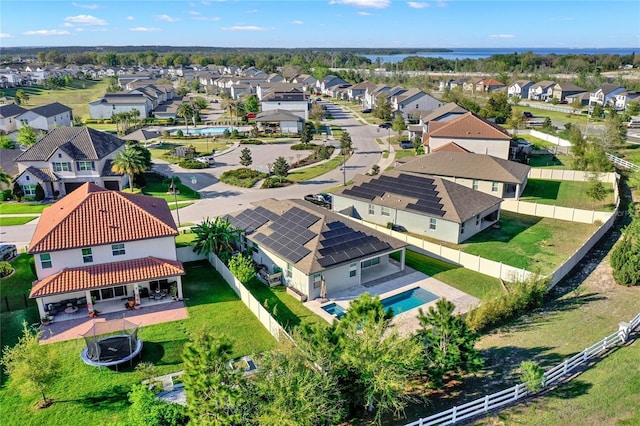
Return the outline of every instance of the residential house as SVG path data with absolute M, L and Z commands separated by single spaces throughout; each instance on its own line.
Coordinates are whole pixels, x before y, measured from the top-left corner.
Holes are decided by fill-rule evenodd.
M 392 170 L 375 176 L 356 176 L 354 183 L 333 193 L 332 208 L 337 211 L 349 211 L 353 217 L 385 226 L 390 223 L 403 227 L 409 232 L 456 244 L 462 242 L 498 221 L 500 216 L 500 206 L 502 199 L 464 186 L 439 177 L 422 175 Z
M 494 79 L 484 79 L 476 83 L 475 92 L 482 93 L 487 93 L 496 91 L 505 88 L 506 86 L 505 84 Z
M 276 73 L 271 73 L 266 79 L 267 82 L 272 83 L 281 83 L 285 82 L 285 78 L 281 75 Z
M 617 111 L 623 111 L 627 109 L 631 103 L 640 103 L 640 91 L 630 91 L 626 90 L 615 95 L 615 102 L 614 106 Z
M 289 80 L 290 83 L 295 83 L 302 84 L 303 90 L 306 92 L 315 92 L 318 81 L 315 77 L 307 74 L 299 74 Z
M 309 300 L 321 297 L 329 297 L 333 293 L 396 273 L 404 269 L 404 256 L 406 243 L 352 221 L 336 213 L 301 200 L 283 200 L 268 199 L 252 203 L 253 207 L 227 216 L 233 227 L 243 230 L 243 248 L 252 250 L 253 261 L 264 266 L 270 272 L 282 271 L 284 284 Z M 390 260 L 389 254 L 400 253 L 400 263 Z
M 529 95 L 529 89 L 535 84 L 531 81 L 527 80 L 518 80 L 508 86 L 508 97 L 518 97 L 521 99 L 528 99 Z
M 462 90 L 465 92 L 475 93 L 477 89 L 479 86 L 478 85 L 484 80 L 481 78 L 476 78 L 474 79 L 470 79 L 463 82 Z
M 17 149 L 6 149 L 0 148 L 0 167 L 2 171 L 12 177 L 18 175 L 18 166 L 15 159 L 23 152 Z M 12 189 L 12 184 L 8 183 L 0 182 L 0 189 Z
M 72 109 L 58 102 L 45 105 L 28 110 L 16 117 L 16 126 L 19 131 L 24 123 L 37 130 L 48 131 L 58 127 L 67 127 L 72 125 L 73 119 Z
M 458 88 L 462 91 L 465 81 L 466 83 L 466 79 L 446 79 L 448 80 L 443 80 L 439 82 L 439 91 L 443 91 L 448 89 L 451 90 Z
M 298 116 L 304 120 L 308 120 L 310 108 L 309 96 L 300 89 L 294 88 L 286 91 L 271 91 L 268 93 L 264 93 L 261 102 L 261 112 L 276 111 L 285 111 Z
M 10 104 L 0 105 L 0 133 L 4 134 L 8 134 L 13 132 L 17 130 L 17 117 L 18 117 L 28 110 L 16 104 L 12 103 Z
M 553 87 L 556 83 L 552 81 L 542 81 L 537 83 L 536 83 L 530 87 L 528 99 L 530 100 L 545 101 L 551 97 L 553 92 Z
M 443 146 L 435 152 L 422 156 L 409 158 L 395 169 L 399 171 L 425 175 L 437 176 L 476 190 L 501 198 L 513 198 L 518 199 L 526 187 L 531 166 L 487 155 L 467 152 L 462 148 L 453 143 Z
M 275 109 L 264 111 L 264 110 L 256 115 L 255 121 L 261 125 L 263 130 L 267 131 L 270 130 L 274 132 L 285 133 L 301 133 L 305 120 L 297 114 L 284 110 Z
M 432 152 L 440 146 L 453 142 L 470 152 L 489 155 L 504 159 L 510 159 L 511 137 L 508 132 L 499 126 L 486 120 L 471 112 L 467 113 L 448 121 L 440 121 L 430 122 L 428 132 L 424 133 L 422 139 L 426 152 Z
M 583 92 L 567 96 L 565 99 L 566 100 L 568 104 L 572 104 L 576 102 L 580 103 L 580 105 L 588 105 L 590 97 L 590 92 L 586 91 L 584 92 Z
M 262 100 L 266 95 L 276 92 L 288 92 L 294 90 L 305 93 L 305 91 L 302 83 L 286 83 L 282 82 L 274 83 L 268 83 L 262 82 L 253 85 L 255 94 L 258 100 Z
M 458 117 L 468 112 L 467 110 L 453 102 L 451 102 L 431 111 L 422 111 L 420 117 L 418 125 L 410 125 L 408 129 L 409 131 L 409 139 L 412 140 L 416 136 L 421 136 L 429 131 L 429 123 L 437 121 L 448 121 Z
M 166 201 L 159 198 L 106 190 L 92 183 L 86 183 L 75 191 L 44 210 L 29 245 L 28 253 L 34 255 L 37 279 L 32 286 L 30 297 L 36 299 L 40 317 L 63 315 L 67 308 L 75 312 L 77 308 L 95 310 L 101 312 L 126 310 L 124 300 L 132 298 L 143 307 L 151 301 L 141 299 L 155 290 L 167 290 L 174 285 L 178 296 L 182 298 L 181 276 L 185 274 L 182 263 L 177 260 L 175 241 L 178 231 Z
M 86 182 L 91 182 L 112 190 L 121 190 L 128 180 L 126 176 L 118 175 L 111 171 L 111 161 L 119 152 L 125 148 L 125 141 L 107 133 L 102 132 L 86 127 L 61 127 L 54 129 L 16 158 L 18 164 L 19 174 L 16 180 L 21 186 L 26 196 L 35 196 L 35 188 L 38 183 L 43 187 L 46 197 L 51 197 L 68 194 Z
M 414 88 L 397 95 L 391 96 L 390 101 L 393 112 L 394 111 L 400 112 L 406 120 L 409 115 L 417 114 L 419 117 L 420 111 L 430 111 L 440 107 L 444 104 L 439 100 L 417 88 Z
M 347 96 L 348 100 L 353 102 L 357 102 L 362 105 L 364 104 L 364 96 L 368 88 L 372 88 L 375 87 L 375 83 L 373 83 L 366 81 L 365 81 L 349 86 L 347 89 Z
M 623 87 L 612 84 L 606 83 L 602 85 L 596 90 L 591 92 L 589 102 L 590 106 L 598 104 L 602 106 L 606 106 L 611 103 L 615 103 L 615 96 L 627 90 Z
M 322 94 L 328 95 L 329 88 L 342 85 L 349 85 L 349 83 L 338 77 L 333 75 L 329 75 L 320 80 L 318 80 L 316 84 L 316 92 Z
M 561 83 L 557 83 L 553 86 L 551 99 L 555 99 L 559 101 L 565 101 L 568 96 L 576 95 L 577 94 L 582 93 L 586 90 L 574 84 L 566 82 Z
M 89 103 L 90 116 L 94 119 L 110 119 L 115 114 L 126 112 L 127 113 L 137 109 L 140 113 L 141 118 L 149 117 L 153 109 L 153 102 L 148 96 L 142 93 L 108 93 L 96 101 Z

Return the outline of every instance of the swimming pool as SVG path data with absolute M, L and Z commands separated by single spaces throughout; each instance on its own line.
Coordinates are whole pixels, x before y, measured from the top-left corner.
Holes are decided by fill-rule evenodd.
M 323 306 L 322 307 L 323 310 L 328 313 L 339 318 L 340 318 L 346 314 L 345 310 L 339 305 L 335 303 L 330 303 L 330 304 Z
M 380 300 L 385 308 L 391 308 L 393 312 L 393 315 L 397 315 L 401 313 L 438 299 L 439 296 L 431 292 L 420 287 L 417 287 Z
M 230 133 L 232 129 L 225 127 L 209 127 L 205 128 L 190 129 L 188 130 L 188 134 L 217 135 L 223 134 L 227 129 Z M 174 130 L 169 134 L 175 135 L 178 130 Z M 179 129 L 183 131 L 183 133 L 187 134 L 185 130 Z

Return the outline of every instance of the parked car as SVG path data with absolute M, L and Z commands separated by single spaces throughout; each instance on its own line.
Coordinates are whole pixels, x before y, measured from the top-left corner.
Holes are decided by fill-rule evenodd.
M 16 256 L 17 254 L 17 249 L 15 245 L 9 244 L 4 244 L 0 246 L 0 258 L 4 261 L 6 261 Z
M 371 108 L 368 108 L 364 109 L 360 112 L 363 113 L 371 113 L 372 111 L 372 109 Z
M 628 128 L 640 128 L 640 120 L 635 120 L 633 119 L 629 121 L 627 125 Z
M 215 159 L 213 155 L 209 155 L 211 156 L 206 156 L 196 157 L 195 160 L 206 164 L 210 166 L 216 165 L 215 164 Z
M 523 113 L 523 118 L 526 120 L 528 120 L 534 117 L 534 116 L 531 112 L 525 111 Z
M 400 147 L 403 149 L 413 149 L 414 147 L 413 142 L 406 140 L 404 140 L 400 142 Z
M 244 116 L 248 119 L 255 119 L 257 115 L 256 113 L 248 113 Z
M 407 232 L 407 230 L 404 226 L 393 224 L 391 229 L 394 231 L 399 232 Z
M 379 124 L 378 128 L 388 129 L 392 127 L 392 124 L 388 122 L 383 123 Z
M 330 208 L 331 206 L 331 197 L 327 194 L 309 194 L 304 196 L 305 200 L 313 203 L 320 206 Z

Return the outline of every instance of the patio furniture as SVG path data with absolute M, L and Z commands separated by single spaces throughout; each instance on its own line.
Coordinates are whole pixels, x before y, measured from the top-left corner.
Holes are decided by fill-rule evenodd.
M 78 311 L 78 307 L 74 305 L 68 304 L 64 312 L 68 314 L 73 314 L 77 312 Z

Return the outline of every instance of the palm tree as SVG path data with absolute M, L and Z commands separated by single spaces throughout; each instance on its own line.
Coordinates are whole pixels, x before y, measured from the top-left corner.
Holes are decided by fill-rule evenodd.
M 137 120 L 140 116 L 141 114 L 139 110 L 135 108 L 131 110 L 129 114 L 134 124 L 134 130 L 137 125 Z
M 239 241 L 239 236 L 242 230 L 233 228 L 230 222 L 225 218 L 217 217 L 213 220 L 207 217 L 202 223 L 193 227 L 192 230 L 196 235 L 196 243 L 194 247 L 194 251 L 200 254 L 207 254 L 213 252 L 224 261 L 224 257 L 228 258 L 233 250 L 233 244 Z
M 186 131 L 187 136 L 188 134 L 188 118 L 194 115 L 194 110 L 191 104 L 189 103 L 182 103 L 178 108 L 177 112 L 178 116 L 182 117 L 185 121 Z
M 112 165 L 112 171 L 123 174 L 127 174 L 129 177 L 129 187 L 132 193 L 133 191 L 133 178 L 135 174 L 142 173 L 147 170 L 148 166 L 144 158 L 139 151 L 130 147 L 127 147 L 113 158 Z

